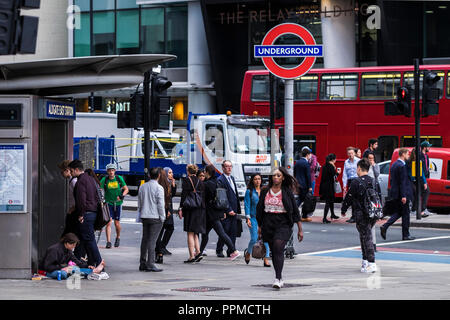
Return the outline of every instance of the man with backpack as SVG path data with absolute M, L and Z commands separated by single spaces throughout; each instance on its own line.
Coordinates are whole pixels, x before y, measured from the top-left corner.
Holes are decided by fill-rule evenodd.
M 108 249 L 112 247 L 111 240 L 111 225 L 113 219 L 116 231 L 116 237 L 114 246 L 119 248 L 120 242 L 120 237 L 121 227 L 120 222 L 121 210 L 124 197 L 129 191 L 127 186 L 123 178 L 119 175 L 115 175 L 116 169 L 115 164 L 107 164 L 106 169 L 108 176 L 103 177 L 100 182 L 101 188 L 105 190 L 105 199 L 107 204 L 108 204 L 111 217 L 112 220 L 107 224 L 106 229 L 106 235 L 107 241 L 106 248 Z
M 372 229 L 377 219 L 380 219 L 382 215 L 382 208 L 380 199 L 380 195 L 375 188 L 375 180 L 367 174 L 371 165 L 367 159 L 362 159 L 357 164 L 357 176 L 351 183 L 342 205 L 341 214 L 344 218 L 346 212 L 351 205 L 355 217 L 356 227 L 360 236 L 361 249 L 363 262 L 362 263 L 361 272 L 366 273 L 373 273 L 377 271 L 374 248 L 372 237 Z

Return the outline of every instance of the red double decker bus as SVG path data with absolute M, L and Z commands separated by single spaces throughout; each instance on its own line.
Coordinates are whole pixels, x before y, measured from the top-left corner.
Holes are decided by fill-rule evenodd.
M 412 99 L 412 110 L 414 110 L 414 79 L 413 66 L 391 66 L 387 67 L 375 67 L 332 69 L 311 69 L 308 74 L 294 80 L 294 151 L 297 158 L 302 146 L 309 146 L 317 156 L 322 166 L 328 153 L 335 153 L 337 157 L 337 166 L 342 167 L 347 157 L 346 150 L 348 146 L 360 148 L 362 152 L 367 148 L 369 139 L 377 137 L 379 146 L 376 152 L 376 158 L 378 162 L 390 160 L 394 150 L 399 147 L 410 147 L 415 145 L 415 126 L 414 117 L 408 118 L 404 116 L 385 116 L 384 111 L 384 101 L 395 100 L 397 88 L 401 86 L 409 86 Z M 450 147 L 450 88 L 449 77 L 450 65 L 421 65 L 420 91 L 422 88 L 423 70 L 435 71 L 441 78 L 437 85 L 441 93 L 439 101 L 439 114 L 421 119 L 421 139 L 426 139 L 436 147 Z M 256 111 L 260 115 L 270 115 L 269 104 L 269 78 L 267 70 L 246 71 L 243 84 L 241 98 L 241 113 L 251 115 Z M 279 119 L 274 123 L 277 128 L 283 126 L 285 119 Z M 318 183 L 316 183 L 316 193 L 318 190 Z

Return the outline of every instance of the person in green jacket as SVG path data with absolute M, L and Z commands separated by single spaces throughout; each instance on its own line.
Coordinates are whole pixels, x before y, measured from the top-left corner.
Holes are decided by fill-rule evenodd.
M 108 204 L 111 218 L 110 222 L 106 225 L 106 235 L 107 241 L 106 248 L 108 249 L 112 247 L 111 240 L 111 227 L 112 221 L 113 219 L 116 231 L 116 237 L 114 246 L 119 248 L 120 242 L 120 234 L 121 230 L 120 219 L 122 205 L 124 197 L 129 191 L 127 186 L 123 178 L 119 175 L 115 175 L 116 169 L 116 164 L 108 164 L 106 168 L 108 176 L 103 177 L 100 182 L 100 185 L 103 190 L 105 190 L 105 200 Z

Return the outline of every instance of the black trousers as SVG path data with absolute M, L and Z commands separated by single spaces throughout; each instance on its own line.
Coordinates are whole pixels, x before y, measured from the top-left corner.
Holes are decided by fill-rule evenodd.
M 174 225 L 172 224 L 163 224 L 163 226 L 159 234 L 156 244 L 156 253 L 158 254 L 162 253 L 162 249 L 165 249 L 169 242 L 172 235 L 174 231 Z
M 407 200 L 406 204 L 402 204 L 401 200 L 397 199 L 393 214 L 392 214 L 390 218 L 382 227 L 386 229 L 394 223 L 400 218 L 402 218 L 402 234 L 403 238 L 408 237 L 409 237 L 410 215 L 410 200 Z
M 215 231 L 219 238 L 219 241 L 223 241 L 227 246 L 228 248 L 227 252 L 231 253 L 235 251 L 235 247 L 232 241 L 228 235 L 226 233 L 220 220 L 210 221 L 209 219 L 207 222 L 206 229 L 206 233 L 202 234 L 202 236 L 200 248 L 200 252 L 203 252 L 206 247 L 207 244 L 209 239 L 209 234 L 212 229 Z
M 367 261 L 372 263 L 375 262 L 375 258 L 374 245 L 372 235 L 372 227 L 374 226 L 375 222 L 370 222 L 366 221 L 362 222 L 357 221 L 356 223 L 356 227 L 359 233 L 361 246 L 362 256 L 363 260 L 367 260 Z
M 226 234 L 227 234 L 231 241 L 233 245 L 234 248 L 235 246 L 237 230 L 237 220 L 236 216 L 230 216 L 228 215 L 226 219 L 220 221 Z M 225 242 L 220 237 L 219 239 L 216 248 L 216 253 L 222 253 Z M 228 248 L 227 253 L 229 255 L 232 253 L 231 248 Z

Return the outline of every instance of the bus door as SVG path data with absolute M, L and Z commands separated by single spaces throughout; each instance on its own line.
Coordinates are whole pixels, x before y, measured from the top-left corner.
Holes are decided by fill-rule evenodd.
M 225 150 L 225 138 L 224 123 L 217 121 L 207 121 L 202 124 L 202 131 L 200 139 L 201 139 L 202 153 L 202 159 L 203 165 L 212 164 L 216 167 L 216 170 L 223 171 L 221 166 L 226 157 Z
M 396 136 L 380 136 L 376 139 L 378 139 L 378 147 L 375 151 L 375 155 L 377 163 L 389 160 L 391 160 L 394 149 L 398 148 L 398 137 Z

